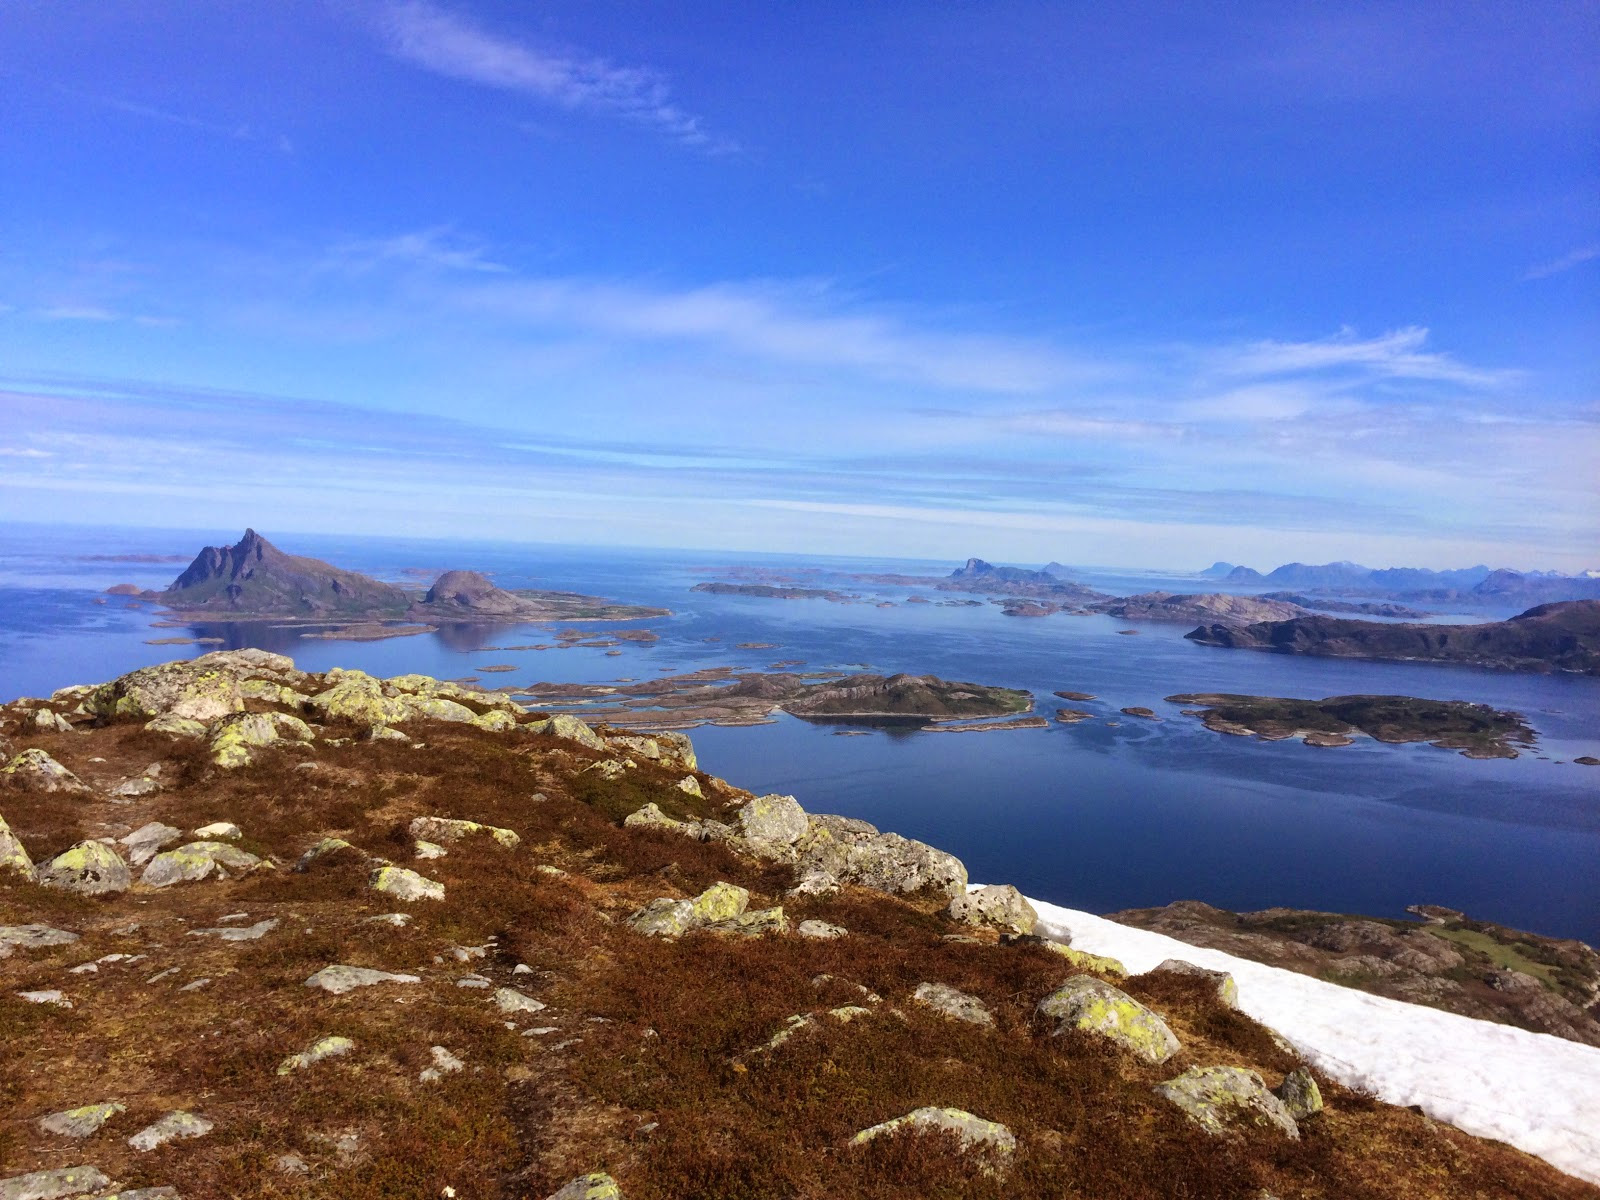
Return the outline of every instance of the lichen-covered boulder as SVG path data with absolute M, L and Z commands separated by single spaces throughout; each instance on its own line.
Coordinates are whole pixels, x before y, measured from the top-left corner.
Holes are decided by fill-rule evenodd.
M 114 1116 L 126 1111 L 125 1105 L 117 1102 L 103 1102 L 52 1113 L 40 1118 L 36 1124 L 47 1133 L 78 1139 L 92 1135 Z
M 1169 959 L 1161 962 L 1154 970 L 1160 972 L 1167 972 L 1204 978 L 1212 981 L 1218 998 L 1229 1007 L 1238 1008 L 1238 991 L 1236 982 L 1229 972 L 1205 968 L 1181 959 Z
M 653 828 L 671 832 L 700 841 L 724 841 L 734 836 L 732 827 L 721 822 L 709 819 L 680 821 L 669 816 L 654 802 L 650 802 L 626 817 L 623 823 L 626 828 Z
M 317 861 L 341 851 L 348 851 L 359 853 L 353 845 L 342 838 L 328 836 L 321 839 L 306 851 L 302 855 L 295 863 L 294 870 L 304 873 Z
M 1073 1029 L 1106 1038 L 1147 1063 L 1158 1064 L 1167 1060 L 1180 1048 L 1178 1039 L 1158 1015 L 1115 987 L 1091 976 L 1078 974 L 1040 1002 L 1037 1008 L 1038 1015 L 1052 1024 L 1052 1037 Z
M 607 746 L 604 740 L 579 718 L 568 714 L 558 714 L 543 720 L 529 723 L 521 727 L 529 734 L 545 734 L 577 742 L 594 750 L 605 751 Z
M 152 821 L 118 840 L 127 849 L 130 863 L 136 867 L 146 863 L 161 850 L 180 840 L 183 835 L 181 830 L 158 821 Z
M 890 833 L 882 833 L 865 821 L 829 815 L 810 815 L 806 835 L 795 844 L 797 874 L 802 877 L 811 874 L 895 894 L 926 892 L 953 898 L 966 892 L 967 872 L 960 860 L 931 846 Z
M 517 727 L 517 719 L 515 714 L 497 709 L 471 716 L 467 723 L 477 728 L 493 733 L 509 732 Z
M 597 1172 L 572 1179 L 556 1192 L 549 1196 L 546 1200 L 622 1200 L 622 1194 L 615 1180 L 608 1174 Z
M 1013 885 L 990 885 L 967 891 L 953 898 L 945 911 L 952 920 L 973 926 L 993 928 L 1012 934 L 1024 935 L 1032 933 L 1038 919 L 1037 913 L 1029 902 Z
M 88 895 L 106 894 L 124 891 L 130 886 L 131 878 L 129 867 L 113 848 L 102 842 L 90 840 L 79 843 L 40 866 L 36 872 L 36 879 L 42 885 Z
M 473 710 L 453 700 L 438 696 L 404 696 L 402 699 L 415 718 L 429 719 L 460 723 L 471 723 L 477 715 Z
M 212 1131 L 215 1123 L 208 1119 L 186 1111 L 179 1110 L 168 1113 L 128 1139 L 128 1144 L 140 1152 L 147 1152 L 174 1140 L 200 1137 Z
M 1121 961 L 1111 957 L 1098 955 L 1056 942 L 1048 941 L 1043 943 L 1047 949 L 1065 959 L 1079 970 L 1121 976 L 1127 976 L 1127 970 Z
M 144 728 L 150 732 L 163 733 L 173 737 L 188 739 L 198 739 L 206 737 L 209 731 L 207 725 L 202 721 L 170 714 L 164 714 L 145 723 Z
M 38 923 L 13 926 L 0 925 L 0 959 L 9 957 L 16 948 L 30 949 L 69 944 L 78 940 L 79 934 Z
M 308 701 L 309 697 L 304 693 L 284 684 L 265 679 L 245 679 L 240 682 L 239 687 L 242 697 L 248 700 L 257 700 L 297 709 Z
M 794 844 L 806 835 L 809 827 L 807 815 L 793 796 L 770 794 L 752 800 L 737 811 L 735 818 L 737 832 L 752 852 L 763 858 L 791 857 Z
M 42 709 L 35 712 L 33 723 L 36 729 L 42 732 L 71 733 L 77 732 L 74 726 L 61 715 L 50 709 Z
M 1208 1134 L 1221 1135 L 1242 1125 L 1273 1129 L 1294 1140 L 1301 1136 L 1296 1122 L 1281 1100 L 1268 1090 L 1258 1073 L 1237 1067 L 1192 1067 L 1179 1076 L 1154 1086 L 1155 1093 L 1179 1107 L 1188 1118 Z
M 22 843 L 15 835 L 2 815 L 0 815 L 0 872 L 16 872 L 31 877 L 35 866 Z
M 648 936 L 678 937 L 691 930 L 731 920 L 745 914 L 750 894 L 744 888 L 719 881 L 692 899 L 675 900 L 668 898 L 657 899 L 628 918 L 627 923 L 637 931 Z
M 414 819 L 408 827 L 412 837 L 442 843 L 454 843 L 471 836 L 486 836 L 507 849 L 513 849 L 520 845 L 521 837 L 510 829 L 483 824 L 468 820 L 423 816 Z
M 1016 1150 L 1016 1137 L 1005 1125 L 987 1120 L 960 1109 L 928 1106 L 916 1109 L 904 1115 L 859 1131 L 848 1140 L 851 1146 L 864 1145 L 880 1137 L 891 1134 L 941 1131 L 955 1134 L 964 1150 L 983 1151 L 1001 1158 L 1009 1158 Z
M 29 748 L 14 756 L 4 767 L 0 767 L 0 776 L 7 776 L 28 790 L 50 793 L 84 793 L 89 790 L 73 773 L 40 748 Z
M 309 708 L 325 719 L 348 721 L 355 724 L 371 727 L 399 724 L 411 718 L 414 711 L 405 698 L 386 695 L 381 681 L 361 671 L 341 671 L 336 669 L 325 676 L 333 685 L 309 699 Z
M 195 882 L 211 877 L 223 879 L 255 869 L 263 862 L 259 857 L 227 843 L 214 841 L 191 842 L 153 856 L 141 876 L 140 883 L 153 887 L 164 887 L 183 882 Z
M 56 1200 L 61 1197 L 80 1196 L 109 1189 L 113 1182 L 99 1168 L 89 1165 L 80 1165 L 32 1172 L 0 1181 L 0 1200 Z
M 241 686 L 245 679 L 265 675 L 297 675 L 292 659 L 257 649 L 215 652 L 192 660 L 180 660 L 137 670 L 95 689 L 85 699 L 86 706 L 98 716 L 148 720 L 166 715 L 205 723 L 244 709 L 244 697 Z
M 677 785 L 678 789 L 688 795 L 698 798 L 704 798 L 704 793 L 697 777 L 689 775 L 681 779 Z
M 1289 1073 L 1274 1094 L 1284 1105 L 1289 1114 L 1298 1121 L 1311 1117 L 1323 1111 L 1324 1103 L 1318 1084 L 1307 1067 L 1299 1067 Z
M 672 731 L 662 731 L 648 735 L 636 734 L 614 735 L 606 739 L 612 747 L 625 753 L 630 757 L 647 759 L 665 766 L 676 767 L 692 771 L 697 769 L 697 757 L 689 738 L 680 732 Z
M 374 890 L 404 902 L 423 900 L 441 901 L 446 897 L 444 885 L 407 868 L 381 866 L 372 871 L 368 885 Z
M 341 964 L 334 964 L 319 970 L 304 981 L 304 986 L 320 989 L 334 995 L 341 995 L 358 988 L 389 982 L 411 984 L 420 982 L 420 976 L 396 973 Z
M 347 1054 L 355 1048 L 355 1042 L 347 1037 L 332 1035 L 317 1039 L 305 1049 L 284 1059 L 277 1069 L 277 1074 L 281 1076 L 303 1069 L 326 1059 Z
M 830 940 L 849 936 L 846 928 L 816 919 L 801 921 L 797 928 L 797 932 L 801 937 L 820 940 Z
M 257 713 L 245 712 L 230 715 L 216 724 L 210 738 L 212 760 L 220 767 L 232 769 L 244 766 L 253 760 L 253 750 L 288 740 L 308 742 L 313 739 L 312 730 L 299 718 L 283 713 Z
M 202 840 L 235 840 L 242 837 L 243 833 L 237 824 L 226 821 L 218 821 L 196 828 L 193 832 L 194 836 Z
M 782 934 L 788 932 L 789 922 L 783 910 L 780 906 L 766 909 L 749 909 L 733 917 L 703 925 L 706 931 L 714 934 L 744 937 L 758 937 L 769 934 Z
M 913 1001 L 949 1018 L 966 1022 L 988 1028 L 994 1028 L 995 1021 L 986 1004 L 979 998 L 944 984 L 933 982 L 922 982 L 913 992 Z

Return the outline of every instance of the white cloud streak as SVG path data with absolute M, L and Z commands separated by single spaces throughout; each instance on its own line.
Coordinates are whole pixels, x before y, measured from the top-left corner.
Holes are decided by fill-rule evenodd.
M 1413 325 L 1367 339 L 1358 338 L 1348 328 L 1333 338 L 1309 342 L 1258 341 L 1228 354 L 1221 366 L 1226 373 L 1258 377 L 1358 368 L 1381 377 L 1443 382 L 1478 388 L 1492 388 L 1516 380 L 1517 372 L 1477 368 L 1461 364 L 1447 354 L 1423 351 L 1429 330 Z
M 1522 277 L 1524 282 L 1540 280 L 1564 273 L 1600 258 L 1600 243 L 1576 249 L 1554 260 L 1530 268 Z
M 700 118 L 685 111 L 672 99 L 669 83 L 659 72 L 645 68 L 618 66 L 602 58 L 558 53 L 488 33 L 454 14 L 420 0 L 410 0 L 389 10 L 383 29 L 396 56 L 438 74 L 489 87 L 518 92 L 573 110 L 611 115 L 648 127 L 674 142 L 707 153 L 726 153 L 737 149 L 736 144 L 707 132 Z

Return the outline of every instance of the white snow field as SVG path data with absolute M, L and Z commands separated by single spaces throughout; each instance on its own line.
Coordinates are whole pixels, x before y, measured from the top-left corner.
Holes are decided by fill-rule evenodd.
M 1171 957 L 1232 973 L 1238 985 L 1240 1010 L 1281 1033 L 1321 1072 L 1347 1086 L 1365 1088 L 1391 1104 L 1420 1107 L 1428 1115 L 1467 1132 L 1507 1142 L 1579 1178 L 1600 1184 L 1600 1048 L 1377 996 L 1111 922 L 1090 914 L 1030 899 L 1040 918 L 1040 934 L 1065 939 L 1075 948 L 1118 959 L 1136 975 Z

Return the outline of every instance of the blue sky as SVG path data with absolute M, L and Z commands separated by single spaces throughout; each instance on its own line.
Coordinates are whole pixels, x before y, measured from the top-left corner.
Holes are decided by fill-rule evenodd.
M 1374 564 L 1600 567 L 1600 75 L 1600 3 L 922 4 L 659 5 L 520 0 L 276 0 L 271 4 L 100 0 L 0 0 L 0 519 L 443 536 L 1174 567 L 1349 558 Z

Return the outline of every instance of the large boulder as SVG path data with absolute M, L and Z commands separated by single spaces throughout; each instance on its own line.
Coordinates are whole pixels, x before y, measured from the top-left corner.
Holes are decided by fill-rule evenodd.
M 531 734 L 545 734 L 577 742 L 592 749 L 605 752 L 608 748 L 606 743 L 592 728 L 579 718 L 568 714 L 558 714 L 546 719 L 526 724 L 522 729 Z
M 81 794 L 89 790 L 78 777 L 43 750 L 32 747 L 19 753 L 0 769 L 0 776 L 8 777 L 28 790 L 41 792 Z
M 1319 1086 L 1309 1070 L 1304 1067 L 1299 1067 L 1289 1073 L 1274 1094 L 1284 1105 L 1289 1114 L 1298 1121 L 1315 1115 L 1323 1111 L 1324 1103 Z
M 699 819 L 680 821 L 667 815 L 655 802 L 649 802 L 625 818 L 624 827 L 658 829 L 692 838 L 698 841 L 724 841 L 733 837 L 733 827 L 711 819 Z
M 1181 959 L 1167 959 L 1158 964 L 1154 971 L 1186 975 L 1210 981 L 1214 988 L 1217 998 L 1228 1007 L 1238 1008 L 1238 987 L 1230 972 L 1208 969 Z
M 626 922 L 637 931 L 648 936 L 679 937 L 693 929 L 703 928 L 742 917 L 746 913 L 750 893 L 744 888 L 719 881 L 694 898 L 676 900 L 665 898 L 655 900 L 629 917 Z
M 648 735 L 636 734 L 614 735 L 606 739 L 612 748 L 636 759 L 647 759 L 663 765 L 692 771 L 698 768 L 697 757 L 691 741 L 685 734 L 675 731 L 662 731 Z
M 1037 1014 L 1052 1024 L 1051 1035 L 1057 1036 L 1070 1030 L 1077 1030 L 1106 1038 L 1151 1065 L 1167 1061 L 1180 1047 L 1178 1039 L 1158 1015 L 1119 989 L 1089 975 L 1076 975 L 1038 1004 Z
M 112 1180 L 100 1169 L 91 1165 L 80 1165 L 70 1167 L 41 1170 L 0 1180 L 0 1200 L 55 1200 L 62 1197 L 81 1196 L 91 1193 L 102 1193 L 112 1187 Z
M 386 695 L 383 682 L 363 672 L 336 669 L 326 674 L 331 686 L 310 698 L 309 707 L 324 719 L 346 721 L 362 726 L 371 727 L 403 723 L 414 714 L 407 697 Z
M 1029 902 L 1013 885 L 990 885 L 967 891 L 953 898 L 945 912 L 953 920 L 970 925 L 997 929 L 1005 933 L 1024 935 L 1031 934 L 1038 920 L 1037 913 Z
M 955 1134 L 963 1150 L 985 1152 L 1005 1159 L 1013 1155 L 1017 1145 L 1015 1135 L 1005 1125 L 983 1119 L 960 1109 L 928 1106 L 916 1109 L 904 1115 L 859 1131 L 848 1140 L 851 1146 L 863 1145 L 886 1135 L 905 1133 L 943 1132 Z
M 129 867 L 113 848 L 102 842 L 90 840 L 79 843 L 40 866 L 36 873 L 36 879 L 42 885 L 88 895 L 122 892 L 130 886 L 131 878 Z
M 1241 1125 L 1273 1129 L 1292 1139 L 1298 1139 L 1300 1135 L 1295 1119 L 1280 1099 L 1267 1089 L 1260 1076 L 1253 1071 L 1231 1066 L 1193 1067 L 1179 1076 L 1154 1086 L 1155 1093 L 1177 1106 L 1195 1124 L 1208 1134 L 1221 1135 Z
M 0 815 L 0 872 L 16 872 L 31 877 L 35 866 L 22 843 L 15 835 L 2 815 Z
M 793 796 L 769 794 L 751 801 L 739 809 L 735 815 L 736 828 L 747 849 L 759 857 L 774 859 L 792 857 L 794 844 L 806 835 L 809 825 L 806 813 Z
M 929 893 L 954 898 L 965 893 L 968 873 L 960 860 L 929 845 L 890 833 L 882 833 L 865 821 L 829 815 L 809 815 L 807 834 L 794 845 L 797 876 L 857 885 L 894 894 Z
M 981 999 L 945 984 L 933 982 L 923 982 L 914 990 L 913 1001 L 947 1017 L 988 1028 L 994 1027 L 996 1021 L 987 1006 Z
M 183 835 L 181 829 L 156 821 L 152 821 L 118 840 L 127 849 L 130 863 L 136 866 L 143 865 L 163 849 L 181 840 Z
M 105 718 L 123 717 L 146 720 L 166 715 L 205 722 L 244 710 L 243 680 L 254 677 L 302 678 L 291 659 L 257 649 L 215 652 L 192 660 L 176 661 L 136 670 L 96 689 L 84 700 L 87 708 L 96 715 Z
M 289 714 L 241 712 L 224 718 L 216 724 L 210 738 L 210 748 L 213 761 L 219 766 L 228 769 L 242 767 L 252 761 L 254 750 L 288 740 L 308 742 L 313 739 L 312 730 L 300 719 Z
M 230 874 L 242 874 L 260 865 L 262 860 L 257 856 L 227 843 L 212 841 L 190 843 L 154 856 L 141 875 L 141 883 L 153 887 L 164 887 L 183 882 L 193 882 L 211 877 L 228 878 Z
M 409 832 L 415 838 L 436 842 L 454 843 L 468 837 L 486 836 L 507 849 L 515 849 L 520 843 L 521 837 L 510 829 L 483 824 L 473 821 L 440 817 L 423 816 L 414 819 L 409 826 Z
M 409 869 L 385 865 L 377 867 L 369 877 L 369 886 L 374 890 L 403 902 L 410 902 L 424 899 L 438 901 L 445 899 L 445 885 Z

